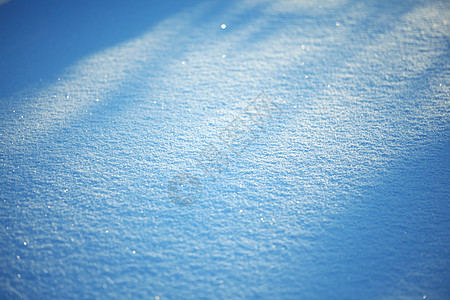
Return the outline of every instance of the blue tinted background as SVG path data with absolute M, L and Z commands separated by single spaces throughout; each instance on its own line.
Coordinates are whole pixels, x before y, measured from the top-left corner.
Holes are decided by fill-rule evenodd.
M 79 1 L 73 2 L 11 0 L 0 7 L 0 299 L 43 298 L 108 298 L 185 299 L 203 298 L 294 299 L 450 299 L 450 203 L 449 3 L 445 1 L 282 1 L 186 2 L 171 0 L 160 3 L 133 1 Z M 283 112 L 267 119 L 263 130 L 238 157 L 226 149 L 220 136 L 262 90 Z M 188 192 L 179 180 L 177 193 L 195 203 L 189 206 L 178 206 L 168 195 L 170 181 L 183 173 L 199 180 Z M 207 175 L 197 161 L 209 157 L 211 166 L 222 166 Z M 244 138 L 256 137 L 244 129 Z

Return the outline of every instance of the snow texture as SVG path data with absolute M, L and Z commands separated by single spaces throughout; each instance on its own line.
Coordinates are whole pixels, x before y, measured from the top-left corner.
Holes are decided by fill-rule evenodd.
M 84 55 L 54 51 L 47 71 L 34 81 L 32 57 L 22 63 L 23 53 L 33 55 L 33 45 L 52 51 L 52 35 L 60 25 L 50 20 L 35 39 L 9 32 L 22 18 L 3 18 L 1 31 L 0 102 L 0 299 L 138 298 L 143 299 L 450 299 L 450 101 L 449 40 L 450 4 L 446 1 L 383 1 L 323 0 L 249 1 L 221 2 L 203 2 L 176 8 L 137 34 L 123 33 L 125 38 Z M 86 34 L 80 21 L 68 29 L 73 37 Z M 276 110 L 252 106 L 261 95 Z M 0 5 L 1 16 L 14 10 L 15 0 Z M 69 63 L 62 59 L 68 55 L 77 59 Z M 52 69 L 52 60 L 65 68 Z M 113 5 L 111 12 L 120 12 L 121 8 Z M 226 143 L 231 140 L 240 151 Z M 109 12 L 106 1 L 101 8 Z M 34 14 L 31 10 L 17 14 Z

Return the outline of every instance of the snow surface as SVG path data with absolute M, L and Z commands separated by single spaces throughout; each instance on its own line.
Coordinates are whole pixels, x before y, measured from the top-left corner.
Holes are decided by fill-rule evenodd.
M 67 4 L 27 5 L 15 0 L 0 5 L 0 226 L 0 299 L 60 298 L 231 299 L 450 299 L 450 155 L 449 40 L 450 4 L 446 1 L 268 1 L 200 2 L 190 5 L 172 2 L 163 8 L 137 2 L 127 5 L 100 1 L 92 8 L 82 1 L 79 11 Z M 264 113 L 264 127 L 249 123 L 247 107 L 263 92 L 279 110 L 269 116 Z M 238 155 L 225 145 L 223 135 L 237 134 L 242 150 Z M 204 159 L 214 171 L 205 173 Z

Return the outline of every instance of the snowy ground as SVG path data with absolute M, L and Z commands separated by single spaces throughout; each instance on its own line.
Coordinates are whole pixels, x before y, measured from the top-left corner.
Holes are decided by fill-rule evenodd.
M 233 299 L 450 299 L 450 98 L 449 39 L 450 6 L 447 1 L 269 1 L 199 2 L 192 5 L 169 2 L 165 8 L 143 3 L 86 5 L 77 10 L 66 4 L 27 7 L 22 0 L 0 1 L 0 299 L 60 298 Z M 113 26 L 111 33 L 103 25 Z

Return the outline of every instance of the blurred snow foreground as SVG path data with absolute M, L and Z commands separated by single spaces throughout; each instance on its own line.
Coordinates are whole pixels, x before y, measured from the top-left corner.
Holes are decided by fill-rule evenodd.
M 1 100 L 0 117 L 0 207 L 0 298 L 64 297 L 142 297 L 182 299 L 215 296 L 219 298 L 329 298 L 354 299 L 445 298 L 450 296 L 450 242 L 449 61 L 449 4 L 445 1 L 239 1 L 228 5 L 204 3 L 167 18 L 141 36 L 89 56 L 67 69 L 57 81 L 29 88 Z

